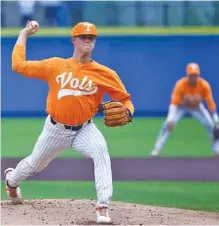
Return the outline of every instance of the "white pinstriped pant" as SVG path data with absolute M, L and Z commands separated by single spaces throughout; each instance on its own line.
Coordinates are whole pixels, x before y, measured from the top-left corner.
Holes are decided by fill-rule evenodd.
M 94 168 L 95 182 L 97 194 L 97 206 L 108 206 L 110 200 L 112 196 L 112 180 L 111 163 L 108 151 L 106 142 L 101 132 L 97 128 L 93 122 L 90 123 L 83 126 L 83 128 L 78 131 L 73 131 L 65 129 L 63 125 L 58 123 L 55 125 L 52 124 L 50 120 L 50 115 L 46 119 L 43 130 L 38 139 L 35 145 L 32 154 L 22 160 L 12 172 L 12 173 L 8 179 L 9 185 L 16 187 L 20 182 L 24 180 L 28 177 L 34 175 L 44 169 L 49 163 L 63 152 L 67 148 L 73 147 L 72 148 L 93 159 L 94 164 Z
M 212 141 L 212 132 L 214 124 L 214 123 L 210 114 L 204 106 L 205 105 L 201 104 L 199 109 L 191 109 L 184 107 L 179 107 L 176 112 L 174 120 L 173 120 L 175 124 L 187 113 L 191 115 L 191 116 L 195 118 L 204 126 L 207 131 L 207 132 L 212 144 L 212 148 L 215 153 L 219 153 L 219 141 Z M 170 132 L 167 127 L 168 121 L 166 120 L 163 125 L 160 131 L 155 145 L 155 149 L 157 149 L 161 150 L 163 147 L 170 133 Z

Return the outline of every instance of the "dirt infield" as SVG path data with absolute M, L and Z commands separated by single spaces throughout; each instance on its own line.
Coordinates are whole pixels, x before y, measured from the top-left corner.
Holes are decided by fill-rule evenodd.
M 138 158 L 112 158 L 112 162 L 113 180 L 116 181 L 219 181 L 219 159 L 213 158 L 144 158 L 146 159 Z M 53 160 L 48 167 L 37 175 L 33 177 L 28 178 L 28 180 L 75 180 L 92 181 L 94 180 L 93 167 L 93 163 L 91 159 L 70 159 L 61 158 Z M 4 170 L 8 167 L 15 167 L 21 159 L 2 158 L 1 163 L 1 177 L 2 179 Z
M 155 159 L 150 158 L 144 159 L 118 159 L 112 158 L 113 181 L 145 181 L 143 180 L 158 181 L 219 181 L 219 159 L 208 158 L 190 159 L 157 158 Z M 30 200 L 25 201 L 23 205 L 12 205 L 7 201 L 1 201 L 1 225 L 95 225 L 95 214 L 94 212 L 95 200 Z M 219 221 L 219 214 L 215 213 L 195 211 L 171 208 L 150 206 L 113 201 L 110 206 L 110 215 L 113 221 L 113 225 L 197 225 L 217 225 Z M 37 175 L 28 179 L 29 180 L 94 180 L 93 169 L 93 163 L 91 159 L 56 159 L 44 170 Z M 3 180 L 3 173 L 5 168 L 10 167 L 14 167 L 21 159 L 6 159 L 2 158 L 2 173 L 1 175 Z
M 1 204 L 2 209 L 1 213 L 2 225 L 47 225 L 45 224 L 54 225 L 94 225 L 96 217 L 94 211 L 94 202 L 90 200 L 36 200 L 32 201 L 25 201 L 23 205 L 12 205 L 7 201 L 2 201 Z M 204 212 L 179 209 L 141 205 L 131 204 L 120 202 L 112 202 L 109 213 L 112 218 L 112 225 L 180 225 L 218 225 L 219 219 L 219 214 Z

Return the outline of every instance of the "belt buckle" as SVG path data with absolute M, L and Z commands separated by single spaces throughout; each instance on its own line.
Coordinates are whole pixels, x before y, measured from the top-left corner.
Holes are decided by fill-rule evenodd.
M 76 131 L 82 128 L 85 123 L 84 124 L 76 125 L 77 126 L 64 125 L 65 129 Z M 87 121 L 88 125 L 91 121 L 91 119 L 90 119 Z
M 79 125 L 73 126 L 68 125 L 64 125 L 64 128 L 70 130 L 76 131 L 82 128 L 83 126 L 83 124 Z M 51 117 L 50 116 L 50 120 L 53 125 L 57 124 L 57 122 Z
M 64 125 L 65 129 L 67 129 L 71 130 L 76 131 L 82 128 L 83 125 L 79 125 L 75 126 Z

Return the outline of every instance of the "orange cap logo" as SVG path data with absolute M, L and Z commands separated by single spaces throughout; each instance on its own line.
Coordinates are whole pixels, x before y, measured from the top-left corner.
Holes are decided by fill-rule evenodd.
M 200 68 L 198 64 L 196 63 L 189 63 L 186 67 L 186 71 L 187 75 L 194 75 L 192 74 L 196 75 L 200 75 Z
M 94 24 L 87 22 L 82 22 L 77 24 L 73 27 L 72 31 L 72 35 L 73 37 L 81 35 L 85 35 L 87 34 L 97 36 L 97 32 L 96 27 Z

